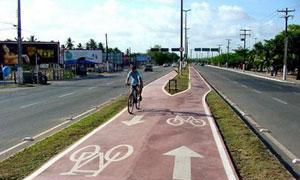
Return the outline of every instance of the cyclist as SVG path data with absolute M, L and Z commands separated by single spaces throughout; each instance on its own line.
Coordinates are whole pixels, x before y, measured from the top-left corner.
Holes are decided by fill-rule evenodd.
M 131 82 L 130 84 L 132 89 L 135 89 L 138 95 L 139 98 L 140 96 L 140 101 L 142 101 L 142 95 L 141 97 L 142 92 L 143 84 L 142 78 L 140 74 L 137 70 L 137 66 L 135 65 L 133 65 L 130 72 L 128 73 L 126 81 L 126 85 L 129 85 L 129 81 L 131 78 Z

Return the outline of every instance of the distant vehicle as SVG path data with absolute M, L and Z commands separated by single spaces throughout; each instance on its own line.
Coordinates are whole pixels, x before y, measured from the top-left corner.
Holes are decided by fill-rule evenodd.
M 204 66 L 204 63 L 199 64 L 202 66 Z
M 163 66 L 164 67 L 169 67 L 169 64 L 168 63 L 164 63 Z
M 177 67 L 178 66 L 177 63 L 173 63 L 172 66 L 173 67 Z
M 153 66 L 149 64 L 145 66 L 144 70 L 145 72 L 150 71 L 152 72 L 153 70 Z

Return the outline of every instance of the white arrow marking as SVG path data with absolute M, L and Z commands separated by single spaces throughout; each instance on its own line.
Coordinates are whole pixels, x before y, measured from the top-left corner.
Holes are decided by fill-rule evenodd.
M 121 122 L 127 125 L 127 126 L 131 126 L 141 123 L 145 122 L 140 120 L 145 116 L 142 115 L 140 116 L 136 116 L 129 121 L 123 121 Z
M 173 174 L 173 179 L 187 180 L 191 180 L 191 158 L 193 157 L 204 158 L 203 156 L 199 154 L 184 146 L 182 146 L 174 150 L 168 152 L 163 155 L 171 156 L 175 156 L 175 160 Z

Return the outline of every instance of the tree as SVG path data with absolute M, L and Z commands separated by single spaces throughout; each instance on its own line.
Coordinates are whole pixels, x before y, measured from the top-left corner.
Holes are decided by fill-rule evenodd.
M 101 49 L 103 53 L 104 52 L 104 48 L 102 43 L 100 41 L 98 44 L 98 48 L 100 51 Z
M 71 41 L 73 40 L 69 37 L 66 42 L 66 45 L 65 45 L 67 49 L 74 49 L 74 41 Z
M 81 43 L 80 42 L 77 46 L 78 51 L 79 50 L 83 50 L 83 47 Z
M 95 40 L 94 39 L 90 39 L 89 43 L 88 41 L 89 47 L 89 49 L 94 50 L 98 49 L 97 48 L 97 44 Z

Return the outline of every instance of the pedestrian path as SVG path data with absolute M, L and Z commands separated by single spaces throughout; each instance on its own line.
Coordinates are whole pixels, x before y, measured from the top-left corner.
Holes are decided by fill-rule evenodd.
M 174 96 L 170 96 L 163 91 L 162 88 L 168 80 L 175 76 L 175 72 L 170 73 L 153 82 L 144 89 L 143 94 L 143 100 L 141 104 L 142 109 L 138 111 L 133 115 L 129 115 L 125 109 L 107 123 L 101 126 L 57 156 L 52 159 L 26 179 L 56 180 L 59 179 L 70 179 L 74 180 L 79 179 L 128 180 L 155 180 L 178 179 L 185 180 L 208 179 L 220 180 L 229 179 L 238 179 L 225 147 L 207 107 L 203 97 L 211 90 L 193 67 L 190 71 L 191 83 L 191 88 L 184 93 Z

